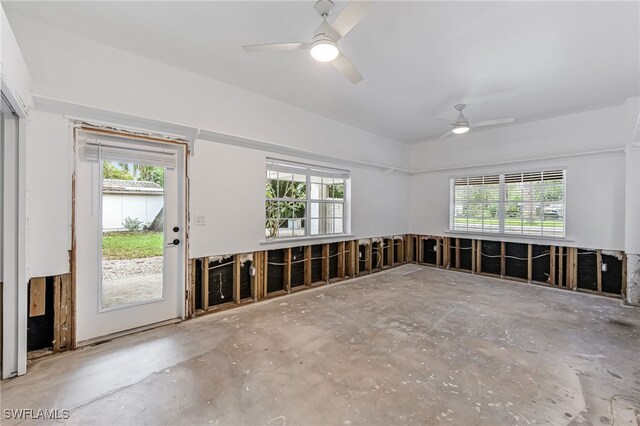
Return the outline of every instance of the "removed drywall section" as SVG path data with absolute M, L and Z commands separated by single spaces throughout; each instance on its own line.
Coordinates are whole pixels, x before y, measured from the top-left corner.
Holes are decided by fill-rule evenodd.
M 460 269 L 472 271 L 472 240 L 462 238 L 458 239 L 459 243 L 459 260 L 460 258 L 459 267 Z
M 312 245 L 311 248 L 311 283 L 313 284 L 318 283 L 323 281 L 323 265 L 324 261 L 323 250 L 323 245 Z
M 522 279 L 523 280 L 528 280 L 528 245 L 519 243 L 505 243 L 505 276 Z M 482 270 L 488 272 L 488 262 L 483 258 Z M 493 267 L 494 271 L 493 273 L 500 275 L 500 268 L 499 263 Z M 500 247 L 499 243 L 493 243 L 494 251 L 496 246 L 498 251 L 498 260 L 500 256 Z M 483 248 L 483 255 L 485 254 Z
M 479 272 L 497 275 L 501 275 L 501 246 L 500 242 L 484 240 L 481 243 L 481 252 L 478 254 L 481 255 Z M 525 250 L 525 272 L 526 270 L 526 248 Z M 508 267 L 506 271 L 509 271 Z M 515 274 L 510 276 L 516 276 Z
M 532 273 L 531 280 L 543 283 L 550 283 L 550 250 L 549 246 L 537 245 L 533 244 L 531 250 L 531 271 Z
M 329 280 L 339 277 L 338 270 L 338 265 L 339 261 L 338 258 L 339 252 L 338 247 L 338 243 L 332 243 L 328 245 L 329 265 L 328 264 L 329 272 L 328 270 L 329 277 L 328 275 Z
M 585 289 L 593 291 L 598 291 L 598 282 L 597 276 L 598 272 L 597 265 L 597 253 L 593 250 L 582 249 L 578 248 L 578 264 L 577 287 L 580 289 Z
M 226 257 L 217 259 L 210 258 L 208 276 L 208 306 L 213 306 L 231 302 L 233 301 L 233 297 L 234 265 L 235 261 L 233 257 Z
M 35 278 L 30 281 L 29 288 L 28 302 L 31 308 L 27 323 L 27 350 L 31 351 L 45 349 L 53 349 L 54 333 L 54 282 L 53 277 L 48 277 L 44 278 Z
M 602 292 L 619 295 L 622 293 L 623 271 L 623 256 L 620 254 L 605 254 L 603 251 L 602 256 L 601 274 L 602 284 Z
M 267 294 L 285 290 L 284 280 L 285 274 L 285 249 L 280 249 L 278 250 L 269 250 L 267 253 Z
M 291 249 L 291 279 L 290 283 L 292 289 L 297 287 L 304 286 L 305 282 L 305 252 L 304 247 L 295 247 Z
M 438 245 L 438 241 L 436 238 L 428 237 L 423 239 L 422 238 L 422 243 L 423 249 L 422 253 L 423 255 L 422 262 L 433 265 L 436 265 L 437 257 Z

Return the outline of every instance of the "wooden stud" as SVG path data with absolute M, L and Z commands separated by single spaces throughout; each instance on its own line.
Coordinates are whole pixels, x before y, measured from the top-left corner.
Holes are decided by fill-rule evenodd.
M 263 250 L 262 255 L 262 271 L 261 275 L 262 279 L 261 278 L 262 283 L 261 296 L 263 298 L 267 296 L 268 292 L 268 252 Z
M 190 313 L 189 311 L 190 316 L 194 317 L 196 309 L 195 308 L 195 304 L 196 302 L 195 297 L 196 291 L 195 293 L 196 279 L 196 260 L 192 258 L 191 262 L 190 293 L 189 297 L 190 301 Z
M 461 239 L 457 238 L 455 240 L 455 267 L 456 269 L 460 269 L 460 264 L 461 266 L 460 259 L 460 240 Z
M 597 263 L 596 268 L 597 288 L 597 292 L 600 293 L 602 292 L 602 253 L 600 249 L 599 249 L 597 250 L 596 251 L 596 258 Z
M 553 286 L 557 285 L 556 284 L 556 247 L 552 245 L 551 247 L 550 245 L 550 253 L 549 274 L 549 284 Z
M 444 237 L 441 239 L 442 243 L 442 266 L 448 269 L 449 269 L 450 265 L 450 240 L 448 237 Z
M 69 329 L 68 334 L 69 338 L 68 349 L 76 349 L 77 344 L 76 327 L 76 297 L 77 275 L 77 259 L 76 220 L 76 175 L 74 171 L 72 175 L 71 190 L 72 201 L 71 212 L 71 249 L 69 254 L 70 262 L 70 272 L 71 272 L 69 289 L 68 294 L 70 301 L 68 305 L 68 325 Z M 77 129 L 74 129 L 74 142 L 76 139 L 77 133 Z
M 477 240 L 476 243 L 477 243 L 476 258 L 477 265 L 476 266 L 476 272 L 480 273 L 482 270 L 482 240 Z
M 533 250 L 532 244 L 528 244 L 528 248 L 527 267 L 527 276 L 528 282 L 532 282 L 532 248 Z
M 578 286 L 578 265 L 579 259 L 578 252 L 578 248 L 572 248 L 573 252 L 572 268 L 573 286 L 573 290 L 577 290 Z
M 471 240 L 471 272 L 474 273 L 476 272 L 477 263 L 476 258 L 476 249 L 477 245 L 476 244 L 476 240 Z
M 60 276 L 55 276 L 54 279 L 53 292 L 54 290 L 54 308 L 53 331 L 53 349 L 54 353 L 60 352 L 61 347 L 61 341 L 60 343 L 61 333 L 60 319 L 61 313 L 61 290 Z
M 389 241 L 386 248 L 387 252 L 387 257 L 388 261 L 387 265 L 383 265 L 386 266 L 390 266 L 390 267 L 394 266 L 394 255 L 395 245 L 395 241 L 392 236 L 391 238 L 387 239 Z
M 354 263 L 353 267 L 354 271 L 354 277 L 356 277 L 361 274 L 360 273 L 360 249 L 359 242 L 360 241 L 356 240 L 353 242 L 354 256 Z
M 329 252 L 330 254 L 329 248 L 329 244 L 323 244 L 322 249 L 322 273 L 321 277 L 322 281 L 327 282 L 328 284 L 330 275 L 329 272 Z
M 397 241 L 401 241 L 398 245 L 398 257 L 399 263 L 403 264 L 406 263 L 405 256 L 404 251 L 405 253 L 405 236 L 402 236 L 402 239 Z M 396 240 L 394 238 L 394 245 Z
M 626 253 L 622 253 L 622 264 L 621 293 L 622 299 L 626 301 L 627 295 L 627 257 Z
M 284 278 L 283 276 L 284 282 L 284 290 L 288 292 L 292 291 L 291 290 L 291 266 L 292 268 L 291 259 L 292 257 L 291 252 L 291 248 L 287 248 L 286 250 L 285 248 L 285 263 Z
M 54 335 L 53 348 L 54 352 L 58 352 L 71 348 L 72 334 L 71 311 L 72 307 L 71 274 L 65 274 L 54 277 Z
M 42 277 L 37 278 L 31 278 L 30 282 L 29 313 L 29 317 L 41 316 L 45 314 L 46 300 L 46 278 Z
M 559 247 L 558 248 L 558 280 L 557 282 L 559 287 L 566 287 L 566 284 L 564 282 L 564 258 L 563 247 L 561 246 Z
M 203 310 L 205 311 L 208 309 L 209 293 L 209 257 L 203 257 L 202 260 L 202 264 L 203 270 L 201 276 L 202 276 L 201 289 L 201 305 Z
M 437 237 L 436 238 L 436 267 L 440 267 L 441 263 L 442 256 L 441 243 L 441 238 Z
M 506 244 L 505 242 L 501 242 L 501 247 L 500 268 L 500 274 L 503 278 L 506 274 Z
M 310 287 L 312 283 L 312 269 L 311 264 L 312 250 L 311 246 L 305 246 L 304 249 L 304 285 Z
M 234 255 L 233 274 L 233 300 L 235 303 L 239 303 L 241 298 L 240 297 L 240 284 L 241 278 L 240 274 L 241 268 L 240 259 L 240 255 Z
M 415 237 L 416 243 L 416 249 L 417 251 L 415 261 L 419 264 L 423 263 L 423 244 L 422 237 L 418 236 Z
M 345 269 L 345 243 L 346 242 L 342 241 L 338 243 L 338 262 L 337 267 L 338 271 L 337 271 L 339 279 L 340 278 L 345 278 L 346 274 Z
M 365 270 L 370 273 L 372 272 L 373 259 L 373 247 L 372 249 L 373 244 L 372 239 L 369 239 L 368 243 L 369 244 L 365 246 L 365 257 L 366 261 L 365 263 L 366 265 Z

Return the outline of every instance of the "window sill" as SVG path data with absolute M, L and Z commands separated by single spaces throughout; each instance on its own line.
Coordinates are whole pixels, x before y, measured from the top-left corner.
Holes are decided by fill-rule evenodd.
M 479 233 L 460 231 L 445 230 L 444 233 L 448 235 L 457 235 L 462 237 L 475 239 L 498 240 L 507 242 L 510 240 L 515 240 L 515 242 L 526 240 L 527 241 L 534 241 L 538 240 L 543 241 L 553 241 L 572 242 L 575 240 L 565 237 L 544 236 L 511 234 L 505 233 Z
M 259 245 L 271 245 L 289 243 L 299 241 L 306 241 L 333 242 L 348 239 L 353 239 L 355 236 L 355 234 L 333 234 L 329 235 L 308 236 L 300 237 L 294 237 L 276 238 L 267 240 L 263 240 L 259 241 Z

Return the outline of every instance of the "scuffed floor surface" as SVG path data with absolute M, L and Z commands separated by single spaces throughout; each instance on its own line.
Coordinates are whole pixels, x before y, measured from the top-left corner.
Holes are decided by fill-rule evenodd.
M 27 375 L 2 383 L 2 408 L 70 409 L 70 424 L 242 424 L 246 425 L 445 424 L 579 424 L 636 425 L 640 411 L 640 309 L 621 306 L 622 301 L 461 273 L 407 265 L 386 272 L 168 326 L 36 362 Z

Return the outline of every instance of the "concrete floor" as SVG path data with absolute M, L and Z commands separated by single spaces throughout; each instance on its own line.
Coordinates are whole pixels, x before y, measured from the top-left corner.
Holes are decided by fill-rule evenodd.
M 2 382 L 2 408 L 47 408 L 70 409 L 70 424 L 243 424 L 247 425 L 344 424 L 567 424 L 637 424 L 640 411 L 640 309 L 622 306 L 618 300 L 412 265 L 407 265 L 379 274 L 295 294 L 161 328 L 35 362 L 26 376 Z

